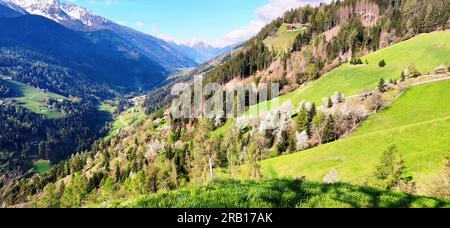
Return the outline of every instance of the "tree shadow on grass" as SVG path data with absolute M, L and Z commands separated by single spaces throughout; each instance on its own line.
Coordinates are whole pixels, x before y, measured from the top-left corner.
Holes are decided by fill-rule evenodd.
M 133 207 L 194 208 L 311 208 L 398 208 L 423 207 L 430 208 L 450 207 L 450 202 L 438 199 L 376 189 L 367 187 L 363 187 L 346 184 L 334 184 L 330 185 L 321 183 L 289 179 L 267 179 L 269 180 L 255 181 L 217 180 L 203 187 L 193 187 L 174 191 L 155 194 L 144 197 L 126 206 Z M 119 202 L 116 207 L 121 207 Z

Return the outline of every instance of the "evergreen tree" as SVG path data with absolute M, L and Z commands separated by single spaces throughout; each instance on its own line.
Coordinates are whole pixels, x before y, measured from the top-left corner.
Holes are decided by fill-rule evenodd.
M 296 127 L 297 131 L 301 132 L 305 131 L 309 133 L 310 131 L 310 120 L 309 113 L 305 106 L 306 105 L 303 105 L 300 110 L 296 119 Z
M 277 147 L 276 146 L 278 155 L 280 155 L 284 153 L 288 148 L 289 144 L 288 140 L 289 136 L 288 135 L 288 131 L 286 130 L 281 130 L 280 135 L 278 138 Z
M 148 191 L 148 181 L 146 177 L 142 171 L 140 171 L 132 178 L 131 183 L 131 194 L 136 197 L 139 196 L 146 194 Z
M 83 202 L 87 195 L 88 181 L 86 177 L 83 175 L 79 173 L 75 174 L 71 182 L 65 189 L 63 195 L 62 193 L 61 202 L 61 207 L 66 208 L 77 208 L 82 206 Z
M 326 143 L 331 142 L 335 140 L 334 123 L 334 119 L 332 115 L 329 115 L 326 121 L 327 122 L 324 130 L 323 137 L 323 143 Z
M 375 168 L 371 181 L 371 185 L 382 189 L 391 190 L 403 185 L 407 185 L 411 183 L 410 179 L 403 177 L 406 171 L 406 167 L 405 162 L 402 157 L 398 153 L 398 149 L 395 145 L 391 145 L 388 149 L 384 151 L 381 157 L 380 162 Z
M 261 163 L 260 165 L 261 157 L 261 152 L 256 143 L 252 142 L 251 142 L 247 150 L 246 157 L 246 161 L 248 168 L 248 172 L 249 178 L 253 179 L 257 179 L 261 178 L 262 174 L 261 173 Z
M 382 78 L 381 78 L 378 84 L 378 88 L 379 92 L 383 93 L 386 92 L 386 87 L 385 80 Z
M 317 112 L 316 104 L 313 102 L 310 110 L 309 111 L 309 118 L 308 116 L 309 122 L 312 122 L 314 117 L 316 116 Z
M 211 147 L 207 147 L 207 141 L 210 137 L 211 129 L 212 129 L 211 125 L 207 119 L 201 119 L 198 124 L 195 135 L 194 140 L 194 145 L 192 157 L 191 174 L 191 181 L 195 183 L 203 183 L 210 180 L 210 169 L 209 165 L 212 151 L 210 151 Z
M 58 208 L 60 205 L 59 199 L 60 195 L 57 189 L 55 184 L 51 183 L 45 189 L 42 199 L 38 202 L 37 207 L 42 208 Z
M 332 108 L 333 106 L 333 102 L 331 98 L 332 97 L 328 97 L 327 106 L 327 108 Z

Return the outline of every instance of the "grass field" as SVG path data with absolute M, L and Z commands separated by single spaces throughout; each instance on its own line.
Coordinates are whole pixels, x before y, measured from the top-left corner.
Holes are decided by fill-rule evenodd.
M 147 116 L 143 113 L 142 108 L 141 106 L 135 106 L 123 112 L 118 116 L 116 117 L 109 135 L 108 134 L 107 138 L 115 135 L 122 129 L 125 130 L 134 127 L 135 124 L 145 120 Z
M 362 184 L 371 173 L 378 162 L 382 152 L 391 145 L 397 145 L 399 152 L 404 158 L 408 167 L 407 174 L 413 176 L 418 185 L 419 192 L 424 193 L 427 184 L 426 179 L 440 172 L 443 166 L 445 157 L 450 154 L 450 103 L 448 99 L 450 95 L 450 81 L 441 81 L 412 88 L 387 110 L 372 116 L 350 137 L 301 152 L 268 160 L 262 162 L 264 177 L 276 178 L 281 177 L 293 177 L 306 176 L 308 180 L 317 181 L 322 181 L 324 176 L 332 169 L 336 169 L 342 182 L 358 185 Z
M 271 101 L 266 102 L 250 107 L 248 112 L 252 115 L 258 112 L 266 111 L 266 106 L 270 109 L 274 109 L 288 101 L 290 101 L 295 110 L 302 100 L 313 102 L 320 104 L 322 99 L 329 96 L 338 91 L 347 96 L 355 95 L 367 90 L 371 91 L 376 89 L 378 81 L 382 78 L 386 80 L 400 78 L 402 71 L 412 65 L 416 66 L 417 69 L 423 73 L 431 72 L 437 67 L 442 64 L 448 66 L 450 65 L 450 30 L 444 31 L 424 34 L 373 53 L 363 58 L 363 63 L 367 60 L 369 64 L 359 65 L 355 66 L 347 63 L 339 67 L 324 75 L 318 80 L 302 86 L 298 89 L 290 93 L 281 96 L 277 99 L 278 103 Z M 383 68 L 378 67 L 378 62 L 384 59 L 388 65 Z M 226 129 L 218 129 L 218 131 L 226 131 Z
M 101 111 L 104 111 L 112 115 L 116 112 L 116 108 L 113 106 L 107 103 L 103 103 L 97 108 Z
M 328 97 L 338 91 L 347 96 L 355 95 L 365 90 L 372 90 L 376 89 L 377 84 L 381 78 L 387 80 L 400 78 L 402 71 L 412 65 L 416 66 L 419 71 L 423 73 L 433 72 L 435 68 L 442 64 L 446 66 L 450 66 L 450 30 L 443 32 L 437 32 L 421 35 L 409 40 L 389 47 L 381 50 L 362 58 L 363 62 L 367 60 L 369 64 L 359 65 L 355 66 L 347 63 L 326 74 L 316 81 L 305 86 L 293 92 L 280 97 L 281 104 L 289 100 L 295 108 L 303 100 L 320 103 L 324 97 Z M 388 65 L 383 68 L 378 67 L 378 63 L 384 59 Z M 254 112 L 258 107 L 253 107 L 250 112 Z
M 271 49 L 277 54 L 288 53 L 293 46 L 296 37 L 304 31 L 300 29 L 293 31 L 287 31 L 287 25 L 283 24 L 279 29 L 276 35 L 271 37 L 269 37 L 265 40 L 264 41 L 265 45 Z M 301 24 L 298 24 L 297 27 L 301 29 Z
M 415 196 L 396 192 L 384 191 L 368 188 L 354 186 L 347 184 L 341 184 L 329 185 L 312 182 L 302 182 L 297 180 L 287 179 L 274 179 L 255 182 L 251 181 L 219 180 L 202 187 L 195 187 L 172 191 L 159 193 L 154 195 L 146 196 L 134 200 L 120 201 L 113 202 L 109 207 L 128 208 L 413 208 L 417 207 L 421 208 L 450 207 L 449 202 L 444 201 L 431 198 Z
M 44 174 L 45 174 L 51 171 L 52 167 L 52 165 L 50 161 L 46 160 L 38 160 L 33 163 L 33 167 L 30 171 L 31 173 Z
M 9 80 L 4 81 L 11 87 L 14 93 L 13 99 L 14 99 L 21 104 L 21 106 L 34 112 L 40 114 L 44 115 L 49 118 L 60 118 L 64 116 L 60 111 L 53 109 L 49 108 L 45 103 L 45 98 L 52 98 L 58 100 L 68 99 L 66 97 L 56 94 L 48 92 L 47 93 L 33 87 L 16 81 Z

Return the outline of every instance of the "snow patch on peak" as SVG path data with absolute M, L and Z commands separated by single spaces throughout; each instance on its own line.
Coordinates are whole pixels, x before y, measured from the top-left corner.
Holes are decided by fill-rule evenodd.
M 108 24 L 108 20 L 102 17 L 96 15 L 87 9 L 79 6 L 73 3 L 65 1 L 61 2 L 58 0 L 0 0 L 6 2 L 17 5 L 26 11 L 31 14 L 40 15 L 72 28 L 79 23 L 84 25 L 90 27 L 96 28 L 101 27 L 105 24 Z
M 67 15 L 63 12 L 62 12 L 60 8 L 60 4 L 59 0 L 6 0 L 9 2 L 18 5 L 29 13 L 32 14 L 43 16 L 56 21 L 58 22 L 62 21 L 67 20 L 69 19 Z
M 60 4 L 59 0 L 5 0 L 18 5 L 25 9 L 31 9 L 44 11 L 50 8 L 59 8 Z
M 195 39 L 194 39 L 185 43 L 186 46 L 193 48 L 201 48 L 205 49 L 210 48 L 222 48 L 217 45 L 216 44 L 201 40 Z
M 100 24 L 109 22 L 108 21 L 108 20 L 94 14 L 89 10 L 85 8 L 79 6 L 72 3 L 66 2 L 65 2 L 61 4 L 61 9 L 67 14 L 74 19 L 81 21 L 84 25 L 86 25 L 90 27 L 100 26 Z
M 84 8 L 76 5 L 72 3 L 68 3 L 66 2 L 61 5 L 61 9 L 67 13 L 70 16 L 76 19 L 80 20 L 85 16 L 93 13 Z

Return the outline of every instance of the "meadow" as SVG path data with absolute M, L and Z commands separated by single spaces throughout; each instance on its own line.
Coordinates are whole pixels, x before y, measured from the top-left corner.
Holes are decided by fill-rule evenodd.
M 450 97 L 450 81 L 442 81 L 411 88 L 395 103 L 385 111 L 372 115 L 355 133 L 344 139 L 297 153 L 263 161 L 262 166 L 264 177 L 271 178 L 306 176 L 307 180 L 320 181 L 333 169 L 337 170 L 340 181 L 361 186 L 374 170 L 375 165 L 379 162 L 382 152 L 392 145 L 396 145 L 407 166 L 407 175 L 412 176 L 417 183 L 418 193 L 425 193 L 427 189 L 427 179 L 436 175 L 442 170 L 445 158 L 450 155 L 450 103 L 443 99 Z M 241 177 L 245 177 L 245 168 L 241 169 Z
M 33 167 L 30 171 L 31 173 L 44 174 L 45 174 L 51 171 L 52 167 L 52 165 L 51 161 L 45 160 L 38 160 L 33 163 Z
M 346 63 L 327 73 L 317 80 L 303 85 L 299 89 L 281 96 L 278 99 L 261 103 L 249 108 L 247 114 L 254 115 L 257 113 L 275 109 L 289 101 L 296 111 L 301 101 L 310 101 L 320 105 L 323 98 L 330 97 L 336 92 L 340 92 L 345 96 L 351 96 L 366 92 L 375 90 L 381 78 L 387 81 L 400 79 L 402 71 L 413 65 L 422 73 L 432 72 L 437 67 L 441 65 L 450 66 L 450 30 L 447 31 L 435 32 L 427 34 L 423 34 L 408 40 L 378 51 L 362 58 L 363 62 L 369 64 L 357 65 L 353 65 Z M 378 64 L 382 59 L 388 64 L 384 67 L 379 67 Z M 230 124 L 226 124 L 223 128 L 216 130 L 223 133 Z
M 126 130 L 132 128 L 138 123 L 145 120 L 146 116 L 142 110 L 142 106 L 133 106 L 133 107 L 126 110 L 116 117 L 114 123 L 113 121 L 112 127 L 110 131 L 110 134 L 106 137 L 109 138 L 118 134 L 120 130 Z M 104 109 L 111 109 L 106 107 L 100 106 Z
M 58 110 L 50 108 L 45 103 L 46 99 L 50 98 L 58 100 L 63 100 L 68 98 L 54 93 L 49 92 L 45 92 L 33 87 L 16 81 L 10 80 L 6 80 L 6 81 L 12 89 L 15 95 L 11 98 L 17 101 L 21 106 L 34 112 L 38 114 L 42 114 L 49 118 L 61 118 L 65 115 Z
M 288 27 L 287 24 L 283 24 L 279 29 L 275 35 L 267 38 L 264 40 L 264 44 L 271 49 L 271 50 L 279 55 L 284 53 L 288 53 L 292 48 L 294 43 L 297 36 L 303 32 L 301 24 L 296 24 L 295 26 L 299 29 L 292 31 L 287 31 Z

